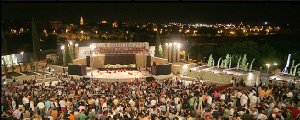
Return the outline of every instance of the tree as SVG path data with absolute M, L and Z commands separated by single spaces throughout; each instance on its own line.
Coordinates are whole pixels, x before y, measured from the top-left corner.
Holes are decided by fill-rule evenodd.
M 225 68 L 225 60 L 221 60 L 221 65 L 220 66 L 221 68 Z
M 47 36 L 44 40 L 45 40 L 46 47 L 45 45 L 46 49 L 56 49 L 57 47 L 57 35 L 51 35 Z
M 24 61 L 23 63 L 24 69 L 24 71 L 27 71 L 28 63 L 28 61 Z
M 162 57 L 162 48 L 160 39 L 158 31 L 156 37 L 155 50 L 155 56 L 158 57 Z
M 230 56 L 231 55 L 227 54 L 226 55 L 224 62 L 224 66 L 225 70 L 227 68 L 229 68 Z
M 35 69 L 34 62 L 33 58 L 30 58 L 30 67 L 31 71 Z
M 40 51 L 40 41 L 37 28 L 36 24 L 33 18 L 32 20 L 32 35 L 33 51 L 33 57 L 35 62 L 36 60 L 35 68 L 37 69 Z
M 241 69 L 245 71 L 247 71 L 247 55 L 245 53 L 241 62 Z
M 208 63 L 207 65 L 210 66 L 214 66 L 213 63 L 213 59 L 212 54 L 209 56 Z
M 3 69 L 6 77 L 8 74 L 8 69 L 7 64 L 4 58 L 5 57 L 2 57 L 3 67 Z
M 8 54 L 7 45 L 7 41 L 5 37 L 4 31 L 3 30 L 3 26 L 1 26 L 1 43 L 2 55 L 4 55 Z
M 64 65 L 68 65 L 67 64 L 72 62 L 71 56 L 70 52 L 69 45 L 67 42 L 65 45 L 66 46 L 64 52 L 65 50 L 65 61 Z

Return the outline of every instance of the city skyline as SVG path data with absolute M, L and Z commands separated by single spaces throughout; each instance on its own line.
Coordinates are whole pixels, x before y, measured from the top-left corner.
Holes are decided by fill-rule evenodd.
M 87 23 L 96 23 L 103 19 L 105 19 L 109 21 L 120 20 L 130 23 L 145 23 L 149 22 L 162 23 L 172 22 L 193 23 L 237 23 L 242 22 L 249 23 L 262 24 L 266 21 L 272 24 L 298 24 L 299 16 L 295 16 L 300 9 L 298 6 L 290 3 L 50 3 L 52 4 L 44 3 L 2 3 L 2 20 L 29 20 L 32 18 L 45 21 L 60 20 L 66 23 L 72 23 L 77 22 L 82 15 Z

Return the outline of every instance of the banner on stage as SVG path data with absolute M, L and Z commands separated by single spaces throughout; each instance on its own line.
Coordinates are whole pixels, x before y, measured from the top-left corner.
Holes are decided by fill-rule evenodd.
M 123 42 L 121 43 L 94 43 L 90 44 L 95 47 L 94 48 L 92 52 L 88 45 L 88 47 L 80 47 L 78 53 L 79 51 L 79 58 L 84 58 L 82 57 L 88 56 L 92 53 L 93 55 L 102 54 L 121 54 L 144 53 L 148 53 L 150 48 L 149 47 L 149 43 L 147 42 Z

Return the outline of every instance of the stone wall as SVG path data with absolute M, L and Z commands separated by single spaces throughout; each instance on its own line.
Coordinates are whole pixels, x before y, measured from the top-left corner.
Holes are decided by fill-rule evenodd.
M 245 80 L 245 84 L 248 86 L 252 86 L 255 85 L 257 79 L 258 81 L 260 77 L 260 73 L 259 71 L 255 71 L 244 75 L 237 75 L 221 73 L 213 73 L 209 71 L 190 71 L 187 76 L 190 77 L 195 78 L 200 77 L 200 80 L 202 77 L 202 80 L 209 80 L 213 81 L 226 82 L 230 83 L 233 77 L 237 79 L 237 81 L 242 80 L 240 79 Z
M 168 60 L 166 59 L 161 58 L 157 57 L 152 57 L 152 62 L 155 62 L 157 66 L 158 65 L 165 64 L 169 64 Z
M 81 59 L 77 59 L 73 60 L 73 64 L 80 65 L 86 65 L 86 58 L 79 58 Z

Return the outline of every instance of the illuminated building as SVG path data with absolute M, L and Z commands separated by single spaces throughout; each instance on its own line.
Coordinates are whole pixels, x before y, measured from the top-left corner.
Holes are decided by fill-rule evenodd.
M 80 21 L 80 25 L 84 25 L 84 21 L 82 16 L 81 15 Z

